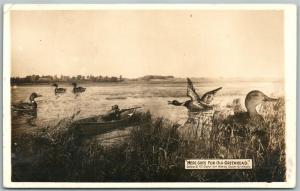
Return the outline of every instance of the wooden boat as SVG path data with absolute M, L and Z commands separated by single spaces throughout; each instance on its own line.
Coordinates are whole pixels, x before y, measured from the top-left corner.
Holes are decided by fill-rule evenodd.
M 74 122 L 76 132 L 81 135 L 88 136 L 96 135 L 101 134 L 107 133 L 118 129 L 123 129 L 130 126 L 134 124 L 134 120 L 132 120 L 133 115 L 136 109 L 134 108 L 121 113 L 121 115 L 120 120 L 116 120 L 108 121 L 103 120 L 103 115 L 100 115 L 82 119 L 80 119 Z

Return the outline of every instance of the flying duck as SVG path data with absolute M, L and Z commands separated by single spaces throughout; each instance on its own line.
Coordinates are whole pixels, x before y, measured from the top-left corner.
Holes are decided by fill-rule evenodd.
M 73 93 L 81 93 L 85 91 L 87 89 L 82 87 L 77 87 L 77 83 L 74 82 L 72 83 L 73 87 Z
M 66 92 L 66 89 L 64 88 L 58 88 L 58 84 L 57 83 L 53 83 L 55 84 L 51 85 L 55 87 L 54 93 L 56 94 L 54 95 L 62 94 Z
M 218 88 L 205 93 L 204 95 L 200 97 L 197 93 L 193 85 L 192 81 L 188 78 L 187 79 L 187 84 L 188 82 L 187 89 L 187 96 L 191 99 L 184 102 L 180 102 L 176 100 L 170 101 L 168 101 L 168 104 L 171 104 L 177 106 L 185 106 L 189 111 L 190 112 L 198 112 L 211 110 L 213 109 L 212 105 L 210 105 L 213 100 L 214 96 L 218 91 L 222 89 L 222 87 L 220 87 Z
M 12 106 L 12 111 L 17 112 L 19 114 L 23 114 L 36 115 L 37 109 L 37 102 L 36 104 L 35 98 L 41 97 L 42 96 L 34 92 L 30 95 L 29 100 L 31 102 L 23 102 L 13 105 Z

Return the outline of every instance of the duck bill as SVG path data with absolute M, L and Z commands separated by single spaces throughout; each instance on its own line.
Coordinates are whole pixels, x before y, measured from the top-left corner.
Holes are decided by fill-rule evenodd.
M 37 97 L 41 97 L 43 96 L 38 94 Z
M 275 102 L 279 100 L 280 99 L 272 98 L 271 98 L 267 96 L 265 96 L 264 101 L 273 102 Z

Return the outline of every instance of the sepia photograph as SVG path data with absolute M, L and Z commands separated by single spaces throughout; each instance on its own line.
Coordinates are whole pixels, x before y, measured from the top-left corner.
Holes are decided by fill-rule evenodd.
M 203 187 L 236 188 L 291 188 L 295 186 L 296 162 L 296 6 L 290 4 L 274 5 L 159 5 L 99 5 L 16 5 L 5 5 L 4 12 L 4 74 L 3 78 L 4 116 L 3 132 L 4 138 L 4 186 L 14 188 L 199 188 Z

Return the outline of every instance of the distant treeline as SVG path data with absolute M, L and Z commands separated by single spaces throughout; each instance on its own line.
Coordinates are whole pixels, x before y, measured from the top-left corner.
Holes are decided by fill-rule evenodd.
M 155 75 L 148 75 L 144 76 L 137 79 L 146 80 L 161 80 L 172 79 L 175 77 L 173 76 L 169 76 Z
M 111 76 L 112 77 L 106 76 L 95 76 L 91 75 L 83 76 L 85 75 L 70 76 L 66 76 L 62 75 L 58 77 L 57 75 L 52 76 L 50 75 L 41 75 L 43 76 L 37 75 L 29 75 L 25 77 L 13 77 L 11 78 L 11 82 L 12 84 L 33 83 L 41 83 L 68 82 L 120 82 L 124 81 L 124 80 L 121 74 L 119 77 Z
M 119 77 L 113 76 L 104 76 L 98 75 L 100 76 L 86 75 L 88 76 L 81 75 L 73 76 L 69 76 L 59 75 L 61 76 L 53 75 L 55 76 L 49 75 L 29 75 L 25 77 L 12 77 L 11 80 L 11 84 L 43 84 L 47 83 L 64 82 L 68 83 L 69 82 L 121 82 L 126 80 L 129 81 L 144 81 L 159 80 L 163 80 L 174 79 L 174 76 L 170 76 L 152 75 L 147 75 L 142 77 L 130 79 L 126 79 L 121 76 L 123 75 L 117 76 Z

